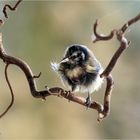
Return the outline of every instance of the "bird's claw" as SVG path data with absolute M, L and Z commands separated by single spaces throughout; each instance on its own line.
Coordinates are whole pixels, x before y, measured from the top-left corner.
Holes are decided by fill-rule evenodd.
M 86 99 L 85 106 L 86 104 L 87 110 L 91 105 L 92 103 L 91 98 L 89 95 Z
M 66 91 L 65 94 L 67 98 L 70 94 L 72 92 L 70 91 Z M 70 102 L 70 99 L 68 99 L 68 102 Z

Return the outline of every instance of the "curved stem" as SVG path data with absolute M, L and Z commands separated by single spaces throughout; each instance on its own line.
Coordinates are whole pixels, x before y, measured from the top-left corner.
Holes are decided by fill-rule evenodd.
M 5 75 L 6 81 L 10 90 L 11 96 L 11 102 L 10 103 L 3 113 L 0 114 L 0 118 L 2 118 L 9 110 L 12 106 L 14 102 L 14 94 L 12 88 L 12 87 L 8 78 L 7 70 L 9 65 L 8 62 L 5 67 Z
M 107 84 L 104 97 L 104 102 L 103 111 L 100 113 L 99 114 L 98 119 L 97 119 L 99 122 L 103 120 L 102 119 L 106 117 L 106 115 L 107 117 L 110 111 L 110 106 L 111 96 L 113 88 L 114 83 L 112 75 L 110 74 L 109 76 L 105 77 L 106 79 Z
M 34 97 L 39 98 L 43 98 L 50 95 L 51 94 L 47 91 L 49 90 L 38 91 L 36 85 L 35 79 L 33 74 L 30 68 L 27 63 L 26 63 L 22 60 L 21 60 L 18 58 L 16 58 L 12 56 L 10 56 L 6 54 L 4 54 L 4 61 L 10 64 L 13 64 L 19 67 L 24 73 L 27 79 L 30 89 L 31 92 Z
M 18 6 L 22 0 L 18 0 L 14 6 L 12 7 L 11 5 L 7 4 L 4 6 L 3 11 L 4 14 L 6 18 L 8 18 L 7 9 L 8 7 L 11 11 L 15 11 Z
M 96 20 L 93 27 L 93 31 L 96 38 L 95 39 L 94 41 L 93 39 L 93 43 L 97 42 L 98 41 L 106 41 L 112 39 L 114 35 L 115 31 L 116 30 L 111 31 L 109 35 L 104 36 L 97 33 L 98 20 Z
M 2 43 L 2 39 L 0 35 L 0 58 L 6 63 L 15 65 L 19 67 L 24 73 L 27 79 L 32 96 L 36 98 L 40 98 L 44 99 L 48 96 L 52 95 L 56 96 L 60 96 L 59 95 L 67 99 L 82 105 L 85 106 L 86 106 L 85 101 L 86 103 L 86 99 L 83 97 L 79 97 L 70 92 L 63 89 L 59 87 L 54 87 L 49 89 L 38 91 L 37 88 L 35 80 L 35 76 L 34 76 L 32 71 L 28 65 L 27 63 L 20 59 L 9 55 L 5 53 Z M 90 106 L 89 108 L 95 109 L 99 112 L 103 111 L 102 110 L 102 106 L 101 104 L 94 101 L 93 101 Z

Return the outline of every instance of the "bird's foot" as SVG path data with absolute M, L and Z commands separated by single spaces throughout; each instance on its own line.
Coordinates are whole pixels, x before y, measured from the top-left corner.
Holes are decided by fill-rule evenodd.
M 71 92 L 70 89 L 69 91 L 65 91 L 65 94 L 67 98 Z M 70 99 L 68 99 L 68 102 L 70 102 Z
M 92 101 L 91 102 L 91 97 L 89 95 L 86 99 L 85 105 L 87 106 L 87 110 L 91 105 Z
M 71 92 L 70 90 L 65 92 L 66 97 L 68 97 Z

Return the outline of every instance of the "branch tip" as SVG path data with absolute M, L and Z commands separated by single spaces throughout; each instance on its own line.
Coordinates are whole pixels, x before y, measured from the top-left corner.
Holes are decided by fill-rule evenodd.
M 42 73 L 41 72 L 37 75 L 34 75 L 33 78 L 36 79 L 34 78 L 39 78 L 40 77 Z

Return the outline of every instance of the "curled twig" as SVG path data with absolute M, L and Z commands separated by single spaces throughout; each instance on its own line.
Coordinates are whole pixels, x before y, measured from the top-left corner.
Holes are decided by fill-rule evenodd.
M 110 108 L 109 110 L 110 106 L 111 92 L 112 92 L 113 82 L 112 77 L 110 75 L 112 71 L 118 60 L 118 59 L 124 50 L 129 47 L 130 43 L 131 42 L 127 40 L 125 36 L 125 32 L 129 26 L 138 21 L 139 19 L 140 21 L 140 14 L 138 14 L 138 15 L 131 19 L 120 28 L 121 29 L 111 31 L 111 32 L 108 36 L 104 36 L 97 33 L 98 20 L 97 22 L 97 19 L 94 25 L 94 29 L 93 27 L 94 34 L 96 38 L 92 41 L 95 43 L 96 41 L 100 41 L 104 40 L 103 41 L 112 39 L 115 34 L 117 38 L 120 43 L 120 46 L 113 56 L 109 63 L 103 72 L 100 76 L 103 77 L 105 77 L 107 81 L 107 86 L 104 98 L 104 108 L 103 112 L 99 114 L 98 122 L 99 121 L 103 120 L 101 119 L 103 118 L 109 114 Z
M 118 59 L 124 50 L 129 47 L 129 46 L 131 42 L 127 40 L 125 36 L 125 32 L 128 27 L 126 28 L 125 24 L 126 25 L 128 25 L 129 22 L 128 20 L 128 23 L 124 24 L 124 25 L 121 29 L 117 30 L 116 29 L 116 34 L 117 38 L 120 43 L 120 46 L 111 59 L 108 65 L 101 75 L 102 78 L 104 76 L 105 77 L 109 75 L 113 69 L 116 64 L 118 60 Z M 132 20 L 134 24 L 136 22 L 135 18 L 136 19 L 138 20 L 138 17 L 139 17 L 140 20 L 140 13 L 139 16 L 135 16 L 137 17 L 133 18 L 133 20 Z M 133 23 L 131 21 L 131 24 L 129 26 Z
M 106 35 L 101 35 L 97 33 L 98 20 L 96 20 L 93 27 L 93 31 L 95 36 L 95 40 L 94 38 L 93 43 L 96 43 L 98 41 L 106 41 L 112 39 L 115 33 L 115 30 L 112 30 L 109 35 L 105 36 Z
M 3 11 L 4 14 L 6 18 L 8 18 L 7 9 L 8 7 L 11 11 L 15 11 L 18 6 L 22 0 L 18 0 L 14 6 L 12 7 L 11 5 L 7 4 L 4 6 Z
M 39 78 L 40 77 L 42 73 L 41 72 L 37 75 L 34 75 L 33 78 Z
M 108 36 L 104 36 L 97 33 L 98 20 L 97 19 L 93 27 L 93 30 L 96 38 L 95 39 L 93 42 L 95 43 L 97 41 L 104 41 L 112 39 L 115 34 L 117 38 L 120 43 L 120 46 L 118 50 L 116 51 L 108 65 L 101 75 L 102 78 L 103 76 L 106 77 L 110 74 L 114 67 L 118 59 L 124 50 L 130 45 L 130 41 L 128 41 L 125 37 L 125 32 L 129 26 L 140 20 L 140 12 L 138 15 L 131 19 L 126 23 L 119 29 L 112 30 Z
M 11 102 L 10 103 L 3 113 L 0 114 L 0 118 L 2 118 L 9 110 L 12 106 L 14 102 L 14 94 L 12 88 L 12 87 L 8 78 L 7 70 L 9 65 L 9 63 L 7 63 L 5 67 L 5 75 L 6 81 L 10 90 L 11 96 Z

